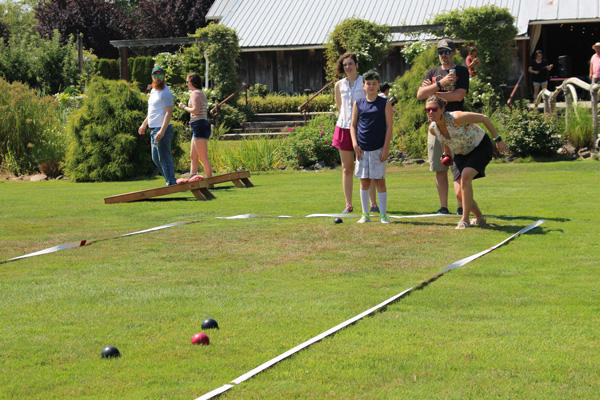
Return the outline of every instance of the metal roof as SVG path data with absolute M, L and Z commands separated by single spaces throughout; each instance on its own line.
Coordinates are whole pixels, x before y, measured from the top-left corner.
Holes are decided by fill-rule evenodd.
M 379 24 L 385 24 L 390 26 L 423 25 L 430 23 L 437 14 L 457 9 L 494 5 L 508 9 L 514 17 L 519 36 L 526 34 L 530 22 L 543 23 L 587 21 L 600 21 L 600 0 L 344 0 L 216 0 L 205 18 L 214 20 L 235 30 L 239 38 L 241 48 L 299 48 L 322 47 L 335 26 L 347 18 L 360 18 Z M 392 42 L 415 40 L 415 36 L 401 33 L 392 33 Z

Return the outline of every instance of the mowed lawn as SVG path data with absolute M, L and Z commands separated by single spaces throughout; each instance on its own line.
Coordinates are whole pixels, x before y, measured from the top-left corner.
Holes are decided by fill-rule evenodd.
M 600 399 L 600 299 L 599 242 L 600 161 L 573 162 L 490 164 L 487 178 L 474 182 L 476 199 L 488 218 L 489 227 L 455 231 L 458 217 L 394 220 L 393 224 L 356 224 L 352 217 L 337 225 L 329 218 L 302 218 L 309 213 L 339 212 L 344 208 L 340 169 L 315 172 L 277 172 L 252 174 L 253 188 L 239 189 L 227 184 L 213 191 L 217 199 L 199 203 L 190 193 L 170 196 L 162 200 L 105 205 L 103 197 L 163 185 L 162 178 L 114 183 L 76 183 L 65 181 L 0 183 L 0 261 L 67 242 L 101 239 L 86 246 L 0 265 L 0 399 L 193 399 L 228 382 L 283 352 L 439 272 L 444 266 L 494 245 L 542 217 L 546 223 L 489 254 L 447 274 L 425 287 L 284 361 L 225 393 L 223 399 L 494 399 L 498 398 L 569 399 Z M 424 166 L 387 169 L 388 207 L 392 215 L 431 213 L 439 207 L 432 173 Z M 212 344 L 197 347 L 189 342 L 207 316 L 216 319 L 222 329 L 206 331 Z M 197 222 L 158 231 L 114 240 L 119 235 L 178 221 Z M 100 352 L 105 345 L 116 345 L 124 356 L 111 360 L 101 359 Z M 250 213 L 271 217 L 240 220 L 222 220 L 214 217 Z M 356 181 L 354 207 L 360 208 Z M 289 214 L 291 219 L 272 218 Z M 457 206 L 451 196 L 450 209 Z

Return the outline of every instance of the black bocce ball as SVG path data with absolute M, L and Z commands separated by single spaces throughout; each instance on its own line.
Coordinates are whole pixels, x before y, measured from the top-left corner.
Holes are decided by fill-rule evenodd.
M 203 321 L 201 326 L 203 330 L 204 329 L 219 329 L 219 327 L 217 321 L 211 318 L 208 318 Z
M 107 346 L 102 350 L 101 354 L 102 358 L 113 358 L 120 357 L 121 355 L 119 351 L 116 347 L 112 346 Z
M 335 224 L 339 224 L 343 222 L 344 221 L 340 218 L 338 217 L 333 220 Z

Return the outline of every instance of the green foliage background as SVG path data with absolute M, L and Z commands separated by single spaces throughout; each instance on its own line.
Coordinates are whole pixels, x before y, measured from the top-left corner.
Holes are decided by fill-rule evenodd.
M 95 78 L 87 86 L 86 97 L 81 108 L 70 115 L 67 127 L 70 140 L 66 161 L 66 168 L 71 178 L 76 181 L 111 181 L 151 175 L 156 169 L 151 159 L 149 134 L 138 136 L 138 128 L 146 116 L 147 102 L 135 87 L 124 81 L 113 81 Z M 182 152 L 178 144 L 178 136 L 176 133 L 173 142 L 173 157 L 175 162 Z
M 414 58 L 414 62 L 411 68 L 395 80 L 392 87 L 390 95 L 395 97 L 398 101 L 394 107 L 394 119 L 392 148 L 397 149 L 413 157 L 424 157 L 426 153 L 427 135 L 426 125 L 427 117 L 424 111 L 424 102 L 418 100 L 416 96 L 418 89 L 423 81 L 426 72 L 431 68 L 439 64 L 435 46 L 431 46 Z
M 337 76 L 336 67 L 336 62 L 339 56 L 347 52 L 352 52 L 356 53 L 358 61 L 358 69 L 361 74 L 380 65 L 384 61 L 388 54 L 390 47 L 390 30 L 388 26 L 380 25 L 364 20 L 356 18 L 351 18 L 345 20 L 336 26 L 325 44 L 326 48 L 325 53 L 327 61 L 327 76 L 329 81 L 335 80 Z
M 477 67 L 478 73 L 483 80 L 491 83 L 495 86 L 505 81 L 511 57 L 514 51 L 514 39 L 517 33 L 514 23 L 514 18 L 506 8 L 502 8 L 492 5 L 454 10 L 446 14 L 436 15 L 433 24 L 445 24 L 444 35 L 469 41 L 478 49 L 480 62 Z
M 192 72 L 203 73 L 205 68 L 204 54 L 205 50 L 210 64 L 209 69 L 209 77 L 214 83 L 214 88 L 219 99 L 223 99 L 230 94 L 239 88 L 238 68 L 240 53 L 237 35 L 235 31 L 223 25 L 212 23 L 207 26 L 196 31 L 196 33 L 190 36 L 202 38 L 204 40 L 195 44 L 185 49 L 184 53 L 186 57 L 185 66 L 186 72 Z
M 9 83 L 0 77 L 0 113 L 1 117 L 0 130 L 0 164 L 4 164 L 13 173 L 17 175 L 36 171 L 40 163 L 50 161 L 58 163 L 64 154 L 65 148 L 64 137 L 59 133 L 60 122 L 58 118 L 58 103 L 52 96 L 41 97 L 33 90 L 20 82 Z

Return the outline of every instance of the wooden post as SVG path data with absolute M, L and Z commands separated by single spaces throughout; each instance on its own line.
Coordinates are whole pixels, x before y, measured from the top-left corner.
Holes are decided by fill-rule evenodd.
M 83 50 L 82 35 L 80 32 L 77 36 L 77 43 L 78 57 L 78 61 L 79 75 L 83 74 Z
M 563 84 L 563 88 L 562 88 L 566 106 L 565 109 L 565 123 L 568 127 L 569 114 L 570 100 L 569 94 L 570 95 L 567 85 Z
M 126 47 L 119 47 L 120 63 L 120 79 L 124 80 L 129 81 L 128 59 L 128 48 Z

